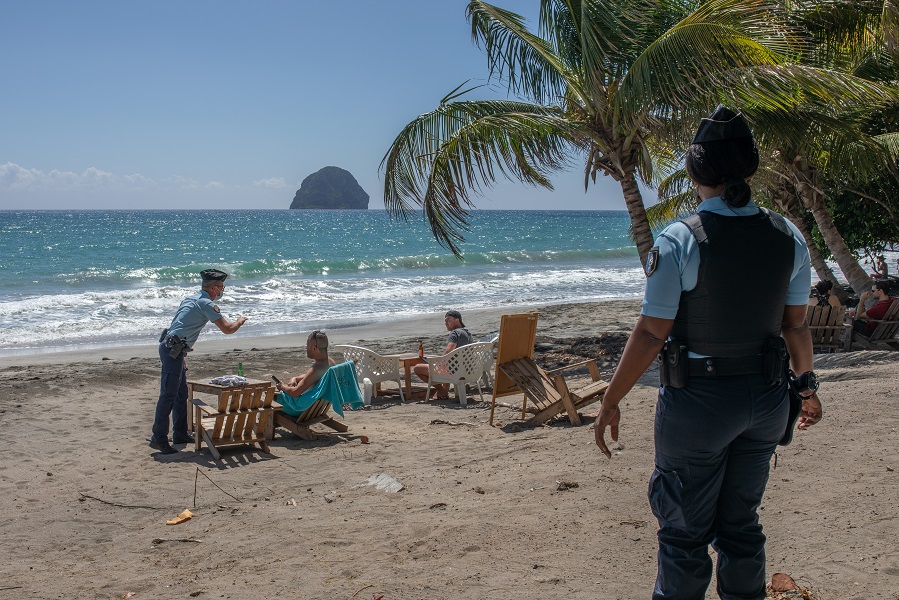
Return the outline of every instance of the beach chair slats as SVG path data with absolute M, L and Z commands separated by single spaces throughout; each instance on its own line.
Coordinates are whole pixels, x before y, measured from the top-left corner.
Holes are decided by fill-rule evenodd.
M 275 426 L 285 428 L 305 440 L 311 441 L 320 436 L 311 429 L 311 425 L 321 424 L 341 433 L 348 431 L 348 426 L 330 415 L 331 402 L 321 397 L 313 403 L 310 407 L 301 413 L 299 417 L 293 417 L 279 411 L 274 414 Z
M 269 453 L 265 433 L 274 411 L 282 407 L 274 401 L 274 388 L 241 388 L 222 393 L 218 399 L 215 409 L 198 399 L 192 399 L 195 412 L 196 450 L 200 450 L 204 442 L 215 459 L 220 460 L 219 448 L 240 445 L 258 445 L 264 452 Z
M 838 351 L 845 347 L 845 336 L 851 335 L 846 330 L 846 326 L 844 322 L 846 313 L 845 308 L 828 306 L 809 306 L 807 314 L 807 323 L 812 339 L 814 348 L 827 350 Z
M 495 365 L 500 365 L 520 358 L 533 356 L 538 318 L 538 312 L 502 315 L 497 342 Z M 522 392 L 518 385 L 501 369 L 497 368 L 493 384 L 489 422 L 492 426 L 497 398 Z M 523 399 L 523 415 L 526 408 L 527 399 Z
M 581 425 L 577 410 L 601 399 L 608 386 L 608 382 L 601 380 L 598 368 L 593 360 L 552 371 L 552 378 L 528 356 L 500 364 L 499 369 L 507 375 L 521 390 L 524 396 L 521 418 L 525 418 L 527 401 L 534 405 L 534 415 L 528 420 L 531 425 L 539 425 L 562 412 L 566 412 L 572 424 Z M 585 386 L 571 390 L 566 380 L 559 371 L 582 365 L 586 365 L 594 380 Z

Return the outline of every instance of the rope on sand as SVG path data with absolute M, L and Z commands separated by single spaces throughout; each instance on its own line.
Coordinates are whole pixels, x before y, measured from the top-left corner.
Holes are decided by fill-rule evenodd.
M 109 505 L 118 507 L 129 508 L 134 508 L 156 510 L 167 510 L 159 507 L 140 505 L 130 505 L 118 503 L 106 500 L 86 494 L 82 492 L 78 493 L 84 498 L 89 498 L 100 502 Z
M 455 422 L 442 419 L 435 419 L 430 422 L 431 425 L 442 424 L 453 426 L 467 426 L 476 427 L 477 424 L 465 422 Z

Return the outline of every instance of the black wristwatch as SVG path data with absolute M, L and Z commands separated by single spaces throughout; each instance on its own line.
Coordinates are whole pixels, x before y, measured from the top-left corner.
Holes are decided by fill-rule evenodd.
M 818 390 L 819 386 L 818 377 L 813 371 L 809 371 L 797 376 L 792 377 L 790 382 L 795 392 L 801 394 L 808 391 L 815 392 Z

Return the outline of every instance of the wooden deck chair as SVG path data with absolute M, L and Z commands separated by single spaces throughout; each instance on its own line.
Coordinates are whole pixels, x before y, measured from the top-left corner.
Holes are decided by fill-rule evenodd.
M 824 306 L 809 306 L 807 310 L 807 324 L 811 334 L 814 349 L 829 350 L 835 352 L 839 351 L 845 347 L 844 334 L 848 336 L 844 322 L 846 311 L 844 307 Z
M 527 401 L 531 400 L 537 411 L 528 422 L 532 425 L 539 425 L 563 411 L 567 412 L 570 422 L 575 425 L 580 425 L 581 421 L 577 411 L 588 405 L 601 400 L 609 384 L 602 380 L 595 360 L 590 360 L 545 372 L 529 357 L 523 357 L 499 364 L 499 369 L 507 375 L 522 391 L 525 397 L 522 408 L 522 419 L 525 418 Z M 575 390 L 570 389 L 560 371 L 587 365 L 593 381 L 585 386 Z
M 533 356 L 535 342 L 538 312 L 502 315 L 496 354 L 496 365 L 525 357 L 529 358 Z M 510 395 L 521 393 L 521 388 L 504 372 L 498 367 L 495 372 L 494 383 L 491 401 L 490 423 L 492 426 L 497 398 Z
M 274 389 L 270 387 L 265 388 L 255 387 L 223 392 L 218 399 L 218 407 L 213 407 L 196 398 L 192 399 L 195 412 L 195 450 L 199 452 L 204 442 L 215 460 L 222 459 L 218 448 L 240 445 L 257 445 L 266 453 L 270 452 L 266 440 L 266 432 L 271 425 L 274 412 L 282 407 L 274 400 Z
M 887 311 L 882 319 L 877 321 L 877 326 L 870 336 L 866 336 L 855 331 L 854 328 L 849 330 L 850 340 L 847 349 L 856 344 L 865 349 L 876 349 L 881 348 L 885 345 L 893 349 L 899 350 L 899 339 L 896 338 L 899 333 L 899 299 L 895 299 Z M 854 318 L 850 325 L 851 327 L 854 323 Z
M 315 386 L 298 397 L 292 397 L 280 392 L 278 398 L 283 406 L 275 413 L 274 426 L 282 427 L 306 440 L 313 440 L 320 435 L 310 429 L 312 425 L 321 424 L 341 433 L 348 431 L 349 426 L 328 414 L 332 408 L 339 416 L 344 417 L 342 406 L 347 403 L 354 409 L 363 406 L 363 400 L 358 383 L 353 361 L 349 361 L 330 367 Z

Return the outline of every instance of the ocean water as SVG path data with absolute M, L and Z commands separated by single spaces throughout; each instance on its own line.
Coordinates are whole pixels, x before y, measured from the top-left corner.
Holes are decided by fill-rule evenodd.
M 379 322 L 453 308 L 464 312 L 470 309 L 641 297 L 644 282 L 636 250 L 628 237 L 629 219 L 625 211 L 475 211 L 461 261 L 435 242 L 426 223 L 418 215 L 408 223 L 394 221 L 383 211 L 128 211 L 116 211 L 0 211 L 0 356 L 115 346 L 155 344 L 160 330 L 168 325 L 181 299 L 199 289 L 198 271 L 217 267 L 230 273 L 220 307 L 229 319 L 245 314 L 251 319 L 234 337 L 264 336 Z M 200 339 L 222 334 L 210 324 Z

